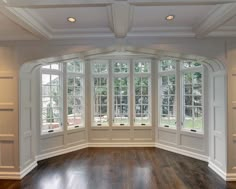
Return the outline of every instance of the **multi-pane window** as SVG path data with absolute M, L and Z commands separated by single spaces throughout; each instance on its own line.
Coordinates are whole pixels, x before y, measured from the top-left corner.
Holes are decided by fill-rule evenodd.
M 52 65 L 43 66 L 41 70 L 41 123 L 41 132 L 44 133 L 48 132 L 52 132 L 55 130 L 60 130 L 62 127 L 62 123 L 63 119 L 62 110 L 63 105 L 62 100 L 63 102 L 62 93 L 62 76 L 61 65 L 59 64 L 50 64 Z
M 134 63 L 134 84 L 135 104 L 135 113 L 134 124 L 137 125 L 142 125 L 142 126 L 151 124 L 151 61 L 149 60 L 135 60 Z
M 79 61 L 81 60 L 71 60 L 66 63 L 67 75 L 67 124 L 69 128 L 84 127 L 84 100 L 85 102 L 84 95 L 84 77 L 83 66 L 82 62 Z
M 159 67 L 160 71 L 160 82 L 159 80 L 160 88 L 160 102 L 160 107 L 159 111 L 160 119 L 160 126 L 167 127 L 176 127 L 176 119 L 177 107 L 176 86 L 176 62 L 173 60 L 162 60 Z
M 129 125 L 129 76 L 129 71 L 130 71 L 129 67 L 130 65 L 128 61 L 124 60 L 115 60 L 112 62 L 113 68 L 113 104 L 112 102 L 113 108 L 113 125 L 118 125 L 122 126 L 122 125 L 126 126 Z
M 203 129 L 203 78 L 202 65 L 196 62 L 190 62 L 184 61 L 182 67 L 183 65 L 182 69 L 183 77 L 182 75 L 183 83 L 183 128 L 186 129 L 190 129 L 193 131 L 202 131 Z
M 108 68 L 108 61 L 98 60 L 92 64 L 92 71 L 93 79 L 92 83 L 93 97 L 93 102 L 92 106 L 93 110 L 93 126 L 107 126 L 108 124 Z

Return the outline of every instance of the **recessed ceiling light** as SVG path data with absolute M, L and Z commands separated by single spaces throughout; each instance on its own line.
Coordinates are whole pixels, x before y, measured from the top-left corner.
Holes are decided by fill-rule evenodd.
M 164 18 L 169 21 L 174 19 L 175 17 L 175 15 L 169 15 Z
M 73 17 L 68 17 L 67 20 L 68 22 L 75 23 L 76 21 L 77 20 Z

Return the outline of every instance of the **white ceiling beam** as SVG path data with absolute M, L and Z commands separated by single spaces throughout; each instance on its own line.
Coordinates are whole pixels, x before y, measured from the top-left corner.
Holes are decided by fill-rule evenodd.
M 168 6 L 189 5 L 214 5 L 221 4 L 232 3 L 236 2 L 236 0 L 49 0 L 40 0 L 36 1 L 36 0 L 32 1 L 28 0 L 2 0 L 6 6 L 10 7 L 29 8 L 43 8 L 70 7 L 92 7 L 105 6 L 110 5 L 114 3 L 123 1 L 127 2 L 132 5 L 139 6 Z M 1 2 L 0 5 L 1 7 Z
M 236 0 L 145 0 L 147 1 L 141 0 L 128 0 L 129 3 L 136 6 L 170 6 L 193 5 L 214 5 L 221 4 L 232 3 L 236 2 Z
M 22 0 L 6 0 L 8 1 L 2 0 L 5 1 L 5 5 L 9 7 L 28 8 L 47 8 L 66 7 L 84 7 L 105 6 L 110 4 L 114 1 L 112 0 L 49 0 L 40 0 L 36 1 Z
M 24 9 L 17 8 L 1 7 L 0 8 L 0 12 L 1 12 L 11 20 L 26 30 L 31 33 L 35 36 L 41 39 L 50 39 L 51 37 L 51 35 L 49 31 L 48 31 L 32 17 L 26 12 L 25 13 Z
M 201 23 L 193 27 L 193 31 L 195 32 L 197 38 L 201 38 L 208 35 L 208 34 L 212 32 L 224 24 L 229 20 L 236 15 L 236 3 L 231 3 L 229 4 L 219 5 L 212 11 L 208 14 L 206 18 L 204 18 Z
M 109 6 L 108 7 L 108 17 L 110 29 L 114 32 L 115 36 L 119 38 L 123 38 L 126 37 L 127 33 L 128 33 L 132 26 L 133 20 L 133 7 L 126 3 L 115 3 Z

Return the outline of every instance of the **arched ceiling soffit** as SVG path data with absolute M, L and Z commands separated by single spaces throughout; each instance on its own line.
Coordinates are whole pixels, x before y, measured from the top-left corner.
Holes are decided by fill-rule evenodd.
M 203 64 L 209 69 L 214 72 L 222 70 L 225 70 L 225 65 L 218 60 L 216 59 L 209 59 L 211 58 L 195 55 L 182 53 L 163 51 L 165 50 L 158 50 L 143 48 L 139 48 L 128 46 L 114 46 L 116 47 L 100 48 L 99 48 L 79 53 L 72 54 L 55 57 L 51 57 L 32 61 L 24 63 L 21 68 L 21 72 L 31 72 L 35 69 L 42 65 L 55 62 L 63 61 L 71 59 L 79 58 L 87 60 L 89 59 L 93 59 L 97 57 L 114 56 L 122 56 L 140 55 L 152 58 L 161 59 L 169 58 L 181 60 L 188 60 L 197 61 Z

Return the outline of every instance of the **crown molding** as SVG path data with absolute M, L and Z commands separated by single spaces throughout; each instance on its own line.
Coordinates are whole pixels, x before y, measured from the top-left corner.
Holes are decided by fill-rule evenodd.
M 146 37 L 144 36 L 153 37 L 151 36 L 156 37 L 170 37 L 168 36 L 175 37 L 194 37 L 195 34 L 192 32 L 192 28 L 190 27 L 173 27 L 169 26 L 171 27 L 152 27 L 134 28 L 130 31 L 127 36 L 130 37 Z
M 144 0 L 146 1 L 140 0 L 95 0 L 91 1 L 85 0 L 69 0 L 65 1 L 57 0 L 49 0 L 51 1 L 45 0 L 36 1 L 22 0 L 9 0 L 5 1 L 3 0 L 4 4 L 9 7 L 28 8 L 44 8 L 71 7 L 84 7 L 105 6 L 110 5 L 117 2 L 127 2 L 131 5 L 140 6 L 158 6 L 187 5 L 214 5 L 221 4 L 232 3 L 236 2 L 235 0 Z
M 51 33 L 37 21 L 23 9 L 17 8 L 1 7 L 0 10 L 2 13 L 14 22 L 22 27 L 31 33 L 38 37 L 42 39 L 50 39 L 51 37 Z
M 230 4 L 219 5 L 212 11 L 203 19 L 202 19 L 201 23 L 193 27 L 193 31 L 196 33 L 196 37 L 199 38 L 205 37 L 206 36 L 224 24 L 234 16 L 236 15 L 236 3 L 228 3 Z
M 208 36 L 213 37 L 236 37 L 236 26 L 223 26 L 225 27 L 221 27 L 217 29 L 218 30 L 212 32 L 209 34 L 208 35 Z

